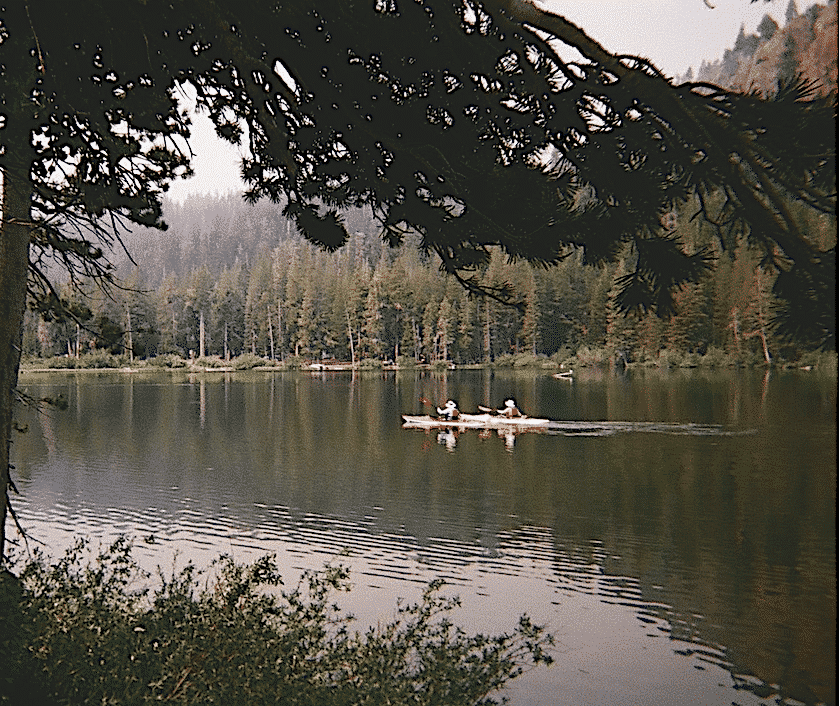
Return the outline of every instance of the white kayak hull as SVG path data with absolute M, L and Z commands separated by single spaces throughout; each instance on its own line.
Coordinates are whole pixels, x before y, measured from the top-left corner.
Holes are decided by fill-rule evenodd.
M 402 415 L 405 427 L 426 427 L 430 428 L 441 427 L 464 428 L 522 428 L 547 426 L 551 420 L 524 416 L 511 418 L 489 414 L 466 414 L 462 413 L 458 419 L 448 420 L 426 415 Z

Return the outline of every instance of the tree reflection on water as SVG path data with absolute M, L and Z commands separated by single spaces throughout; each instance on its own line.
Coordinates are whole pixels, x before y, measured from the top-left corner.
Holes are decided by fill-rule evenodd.
M 549 672 L 524 679 L 571 699 L 673 703 L 675 682 L 686 683 L 684 697 L 725 704 L 774 696 L 810 703 L 833 702 L 836 676 L 836 382 L 797 373 L 585 374 L 570 384 L 543 375 L 472 371 L 441 374 L 224 374 L 201 376 L 27 375 L 23 386 L 35 396 L 66 394 L 69 411 L 20 412 L 32 430 L 14 443 L 22 520 L 56 546 L 78 532 L 154 534 L 159 543 L 144 549 L 155 562 L 169 548 L 198 558 L 221 552 L 275 551 L 290 572 L 345 552 L 363 590 L 405 595 L 435 576 L 444 576 L 462 594 L 468 621 L 500 623 L 525 610 L 558 630 L 570 648 Z M 418 412 L 416 400 L 457 398 L 463 410 L 511 395 L 530 413 L 562 421 L 566 426 L 507 439 L 493 431 L 419 433 L 401 428 L 400 413 Z M 521 698 L 541 704 L 540 686 Z M 353 611 L 374 616 L 376 608 L 359 604 Z M 718 667 L 734 675 L 723 687 Z

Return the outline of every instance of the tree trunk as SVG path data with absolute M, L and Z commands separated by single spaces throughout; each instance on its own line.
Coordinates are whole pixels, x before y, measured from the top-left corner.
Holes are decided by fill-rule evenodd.
M 269 309 L 267 319 L 268 323 L 270 348 L 270 359 L 273 360 L 275 359 L 275 350 L 273 328 L 271 312 Z
M 772 363 L 766 335 L 765 314 L 764 310 L 765 288 L 763 282 L 763 271 L 760 265 L 755 270 L 756 300 L 756 306 L 758 315 L 759 331 L 766 363 L 769 367 Z
M 205 330 L 204 313 L 202 309 L 199 313 L 199 357 L 204 359 L 205 355 Z
M 27 159 L 10 161 L 3 172 L 2 219 L 0 226 L 0 431 L 2 438 L 0 445 L 0 487 L 2 494 L 0 505 L 0 563 L 5 557 L 5 531 L 8 508 L 10 480 L 10 448 L 15 394 L 18 378 L 22 327 L 25 309 L 30 235 L 30 212 L 31 194 Z M 21 144 L 7 135 L 8 144 Z M 28 150 L 23 149 L 24 156 L 28 156 Z
M 490 308 L 490 304 L 489 299 L 484 302 L 485 306 L 485 311 L 483 331 L 483 345 L 485 362 L 489 362 L 492 360 L 491 335 Z
M 353 333 L 350 319 L 348 310 L 347 315 L 348 332 L 351 357 L 351 363 L 352 367 L 355 367 L 355 350 L 353 337 Z
M 128 303 L 126 303 L 127 329 L 127 346 L 129 354 L 129 360 L 132 365 L 134 361 L 133 338 L 131 315 L 130 308 Z
M 731 323 L 730 325 L 733 330 L 736 352 L 739 360 L 741 356 L 741 341 L 738 311 L 737 307 L 733 307 L 731 311 Z
M 768 366 L 772 365 L 772 360 L 769 349 L 767 341 L 765 329 L 763 325 L 759 328 L 759 333 L 762 344 L 764 357 L 766 362 Z
M 284 358 L 283 336 L 282 321 L 282 308 L 281 303 L 278 298 L 277 307 L 277 346 L 279 357 L 282 361 Z

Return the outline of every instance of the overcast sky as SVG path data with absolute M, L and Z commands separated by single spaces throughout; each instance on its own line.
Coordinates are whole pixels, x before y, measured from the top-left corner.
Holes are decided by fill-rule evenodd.
M 725 49 L 732 48 L 742 23 L 748 33 L 753 32 L 765 14 L 769 14 L 782 26 L 788 0 L 759 1 L 752 3 L 747 0 L 708 0 L 711 8 L 702 0 L 542 0 L 543 5 L 566 17 L 583 29 L 612 53 L 639 55 L 649 59 L 669 76 L 683 75 L 690 66 L 696 72 L 702 60 L 711 61 L 721 58 Z M 801 14 L 812 2 L 797 0 L 797 6 Z
M 640 55 L 650 60 L 668 76 L 683 75 L 690 66 L 696 72 L 702 60 L 713 61 L 722 57 L 724 50 L 732 47 L 742 24 L 748 33 L 753 32 L 764 15 L 769 13 L 782 26 L 788 0 L 759 1 L 752 3 L 747 0 L 708 0 L 711 8 L 702 0 L 541 0 L 544 6 L 567 17 L 613 53 Z M 195 120 L 193 143 L 195 178 L 172 184 L 170 195 L 179 202 L 194 193 L 226 193 L 242 190 L 238 175 L 239 150 L 216 138 L 208 120 L 199 116 Z M 796 0 L 800 14 L 813 3 L 808 0 Z

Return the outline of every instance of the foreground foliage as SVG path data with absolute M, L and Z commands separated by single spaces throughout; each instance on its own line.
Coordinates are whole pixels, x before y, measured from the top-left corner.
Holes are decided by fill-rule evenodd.
M 122 538 L 87 561 L 88 545 L 81 540 L 52 566 L 40 556 L 29 562 L 17 578 L 6 572 L 0 581 L 0 646 L 10 658 L 0 686 L 0 703 L 141 704 L 163 701 L 179 704 L 237 703 L 258 704 L 496 704 L 490 695 L 530 665 L 550 663 L 551 637 L 523 615 L 515 632 L 496 636 L 467 635 L 448 618 L 458 600 L 441 596 L 439 582 L 430 583 L 418 604 L 398 605 L 393 621 L 361 633 L 350 630 L 351 617 L 342 614 L 331 599 L 335 591 L 348 589 L 347 571 L 333 566 L 315 574 L 304 574 L 298 586 L 286 591 L 273 559 L 267 556 L 245 566 L 228 557 L 219 558 L 201 586 L 199 572 L 191 564 L 171 576 L 160 575 L 160 585 L 154 590 L 142 587 L 148 578 L 131 557 L 131 544 Z

